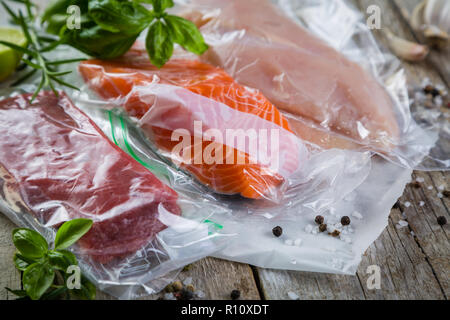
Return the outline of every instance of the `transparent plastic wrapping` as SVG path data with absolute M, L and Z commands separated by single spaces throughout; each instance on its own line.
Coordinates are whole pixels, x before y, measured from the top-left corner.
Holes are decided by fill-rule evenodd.
M 198 25 L 211 49 L 202 56 L 202 60 L 224 69 L 240 84 L 259 89 L 288 119 L 293 131 L 301 138 L 325 148 L 343 148 L 357 150 L 370 150 L 401 166 L 424 170 L 449 169 L 449 152 L 442 152 L 436 143 L 440 133 L 445 140 L 449 135 L 436 123 L 418 126 L 411 114 L 405 75 L 398 60 L 378 46 L 360 12 L 344 1 L 309 0 L 305 1 L 281 0 L 272 3 L 268 0 L 229 1 L 215 0 L 182 1 L 187 5 L 178 11 Z
M 180 267 L 209 255 L 269 268 L 348 274 L 354 274 L 363 253 L 385 228 L 391 207 L 402 193 L 414 169 L 449 169 L 448 153 L 439 148 L 439 142 L 448 137 L 441 127 L 432 123 L 418 126 L 411 115 L 405 75 L 397 59 L 380 48 L 365 25 L 359 12 L 344 1 L 308 0 L 304 1 L 278 0 L 276 9 L 266 0 L 182 1 L 172 10 L 182 13 L 200 26 L 211 49 L 200 58 L 178 48 L 169 63 L 161 69 L 153 68 L 140 42 L 121 59 L 102 61 L 93 59 L 70 65 L 73 72 L 64 79 L 81 90 L 65 90 L 75 106 L 63 93 L 59 99 L 43 92 L 33 106 L 29 106 L 21 94 L 32 91 L 39 80 L 32 76 L 19 90 L 6 90 L 1 93 L 0 112 L 12 113 L 0 118 L 0 134 L 9 138 L 0 140 L 0 209 L 19 225 L 35 228 L 51 240 L 56 226 L 67 219 L 83 216 L 96 220 L 92 233 L 74 249 L 86 274 L 99 288 L 120 298 L 133 298 L 158 291 L 170 281 Z M 49 59 L 78 58 L 81 54 L 70 48 L 62 46 L 48 54 Z M 313 217 L 323 215 L 330 232 L 319 232 Z M 271 229 L 279 224 L 284 230 L 282 237 L 275 238 Z M 351 216 L 351 226 L 340 226 L 341 216 Z M 340 236 L 329 236 L 337 229 Z
M 0 209 L 19 225 L 34 228 L 44 233 L 49 241 L 53 240 L 54 230 L 65 221 L 80 217 L 92 219 L 94 223 L 91 229 L 78 243 L 74 249 L 87 276 L 101 289 L 121 298 L 132 298 L 156 292 L 166 285 L 170 278 L 161 278 L 187 264 L 213 253 L 224 245 L 229 236 L 214 225 L 214 215 L 227 214 L 228 210 L 211 203 L 197 193 L 195 200 L 186 193 L 177 192 L 168 186 L 168 177 L 175 179 L 179 176 L 153 160 L 153 165 L 160 170 L 161 180 L 108 139 L 92 120 L 72 103 L 63 91 L 57 97 L 51 92 L 41 92 L 31 104 L 31 94 L 8 94 L 9 98 L 0 101 L 0 135 L 5 138 L 0 143 Z

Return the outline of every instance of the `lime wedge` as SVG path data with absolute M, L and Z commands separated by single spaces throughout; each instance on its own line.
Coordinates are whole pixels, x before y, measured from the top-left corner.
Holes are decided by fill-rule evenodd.
M 2 81 L 8 77 L 14 72 L 20 61 L 22 57 L 22 53 L 14 50 L 4 45 L 0 44 L 0 81 Z M 25 36 L 21 30 L 9 28 L 5 28 L 1 27 L 0 30 L 0 40 L 7 41 L 23 47 L 27 46 L 27 41 Z

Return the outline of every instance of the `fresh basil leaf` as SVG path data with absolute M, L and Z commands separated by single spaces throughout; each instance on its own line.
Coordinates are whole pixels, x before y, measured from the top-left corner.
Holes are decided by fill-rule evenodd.
M 141 32 L 149 25 L 154 18 L 154 14 L 138 3 L 128 1 L 108 0 L 91 0 L 89 3 L 89 16 L 103 29 L 114 33 L 121 32 L 122 34 L 133 35 L 139 34 Z
M 93 221 L 89 219 L 76 219 L 69 221 L 65 222 L 58 230 L 55 239 L 55 250 L 63 249 L 67 248 L 79 240 L 83 235 L 87 233 L 92 226 Z
M 27 292 L 24 290 L 13 290 L 7 287 L 4 288 L 9 292 L 10 292 L 19 297 L 25 297 L 27 296 Z
M 71 30 L 65 29 L 62 34 L 63 42 L 75 48 L 88 55 L 103 59 L 110 59 L 119 57 L 126 53 L 129 50 L 136 40 L 138 34 L 130 36 L 119 33 L 114 33 L 104 30 L 98 26 L 94 25 L 88 26 L 82 26 L 82 30 Z
M 26 258 L 31 259 L 37 259 L 43 257 L 48 250 L 48 244 L 44 237 L 43 237 L 37 232 L 33 230 L 22 228 L 13 230 L 12 236 L 13 242 L 16 247 L 20 253 L 22 255 Z
M 174 42 L 179 44 L 185 49 L 198 55 L 203 54 L 208 48 L 201 33 L 198 29 L 195 24 L 190 21 L 180 17 L 172 15 L 168 15 L 164 17 L 164 18 L 171 33 L 173 38 Z
M 65 272 L 70 265 L 76 265 L 78 264 L 75 256 L 70 251 L 64 250 L 59 251 L 53 250 L 52 250 L 48 252 L 48 257 L 50 265 L 55 269 L 60 270 Z
M 22 281 L 24 289 L 32 300 L 38 300 L 47 290 L 52 284 L 54 280 L 55 274 L 49 265 L 47 261 L 42 261 L 29 265 L 24 272 Z
M 154 9 L 155 13 L 160 14 L 164 12 L 165 10 L 174 6 L 174 4 L 173 0 L 152 0 L 151 2 L 153 6 L 153 11 Z
M 41 300 L 55 300 L 59 298 L 68 291 L 68 288 L 64 286 L 50 291 L 48 291 L 41 296 Z
M 146 40 L 146 48 L 152 63 L 159 68 L 161 67 L 169 60 L 173 53 L 173 41 L 169 32 L 167 28 L 162 21 L 157 20 L 153 23 L 149 29 Z
M 51 2 L 46 8 L 44 12 L 41 17 L 41 23 L 47 22 L 47 32 L 54 34 L 58 34 L 62 27 L 66 25 L 67 20 L 69 16 L 67 12 L 68 7 L 74 5 L 78 6 L 82 14 L 81 17 L 82 24 L 84 20 L 88 11 L 88 1 L 84 0 L 57 0 Z
M 71 251 L 67 250 L 58 250 L 59 253 L 63 254 L 65 258 L 66 258 L 69 263 L 69 265 L 78 265 L 78 262 L 76 257 Z
M 75 289 L 70 291 L 71 295 L 76 298 L 86 300 L 94 300 L 96 296 L 96 288 L 86 277 L 82 275 L 81 278 L 81 288 L 79 289 Z
M 26 268 L 31 264 L 35 262 L 29 259 L 27 259 L 19 253 L 15 253 L 14 257 L 13 258 L 16 268 L 21 271 L 25 271 Z
M 56 14 L 66 13 L 67 9 L 74 1 L 70 0 L 55 0 L 50 2 L 46 7 L 41 17 L 41 21 L 44 22 L 48 21 L 50 18 Z

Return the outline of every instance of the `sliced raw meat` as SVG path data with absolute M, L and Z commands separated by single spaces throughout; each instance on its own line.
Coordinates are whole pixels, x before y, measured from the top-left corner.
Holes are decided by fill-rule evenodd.
M 306 148 L 299 144 L 287 121 L 275 107 L 258 91 L 239 85 L 223 70 L 198 61 L 179 59 L 170 60 L 161 70 L 151 65 L 146 54 L 138 50 L 133 50 L 119 60 L 112 61 L 92 60 L 81 63 L 79 68 L 81 73 L 90 86 L 103 97 L 109 99 L 119 99 L 130 115 L 138 117 L 141 125 L 148 135 L 162 150 L 171 153 L 179 142 L 172 139 L 172 134 L 178 129 L 184 129 L 188 131 L 191 141 L 190 145 L 195 149 L 194 133 L 194 121 L 202 121 L 203 130 L 218 129 L 224 138 L 226 129 L 243 130 L 276 130 L 279 134 L 279 147 L 270 151 L 279 152 L 279 166 L 269 166 L 258 161 L 249 161 L 262 158 L 248 150 L 248 144 L 242 148 L 222 142 L 202 141 L 199 148 L 202 152 L 209 148 L 223 151 L 220 160 L 210 164 L 203 160 L 199 163 L 184 161 L 180 165 L 195 175 L 203 183 L 222 194 L 239 194 L 245 197 L 254 199 L 271 196 L 276 193 L 276 189 L 291 174 L 299 168 L 306 157 Z M 235 159 L 244 159 L 241 163 Z
M 158 219 L 158 211 L 162 207 L 176 215 L 180 215 L 180 209 L 177 204 L 177 193 L 158 180 L 155 176 L 112 143 L 86 115 L 73 105 L 63 92 L 57 98 L 53 93 L 43 92 L 30 104 L 30 95 L 20 95 L 0 101 L 0 179 L 3 183 L 2 190 L 3 196 L 12 208 L 30 211 L 40 221 L 48 226 L 57 226 L 63 222 L 75 218 L 88 218 L 94 221 L 93 227 L 79 242 L 83 251 L 97 261 L 104 263 L 134 253 L 154 238 L 157 233 L 166 228 Z
M 294 22 L 287 17 L 267 0 L 192 0 L 195 9 L 184 15 L 199 26 L 211 48 L 203 55 L 202 59 L 226 70 L 238 83 L 259 89 L 276 107 L 291 114 L 313 122 L 317 126 L 346 137 L 357 143 L 371 146 L 376 149 L 392 148 L 398 138 L 399 130 L 390 96 L 373 76 Z M 306 129 L 304 124 L 292 117 L 290 121 L 293 129 L 301 138 L 308 139 L 328 147 L 354 147 L 354 143 L 344 143 L 340 137 L 328 139 L 327 134 L 316 131 L 322 137 L 318 138 Z

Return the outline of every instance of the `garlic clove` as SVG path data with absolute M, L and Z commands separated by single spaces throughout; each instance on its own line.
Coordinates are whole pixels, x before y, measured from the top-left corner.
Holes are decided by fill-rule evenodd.
M 424 18 L 423 20 L 424 14 L 424 10 L 428 0 L 424 0 L 418 4 L 414 9 L 412 13 L 410 21 L 411 25 L 415 31 L 421 31 L 424 24 Z
M 390 31 L 386 29 L 385 31 L 388 41 L 389 46 L 394 53 L 394 54 L 403 59 L 407 61 L 414 62 L 420 61 L 424 60 L 427 56 L 429 52 L 429 47 L 410 41 L 406 40 L 395 35 Z

